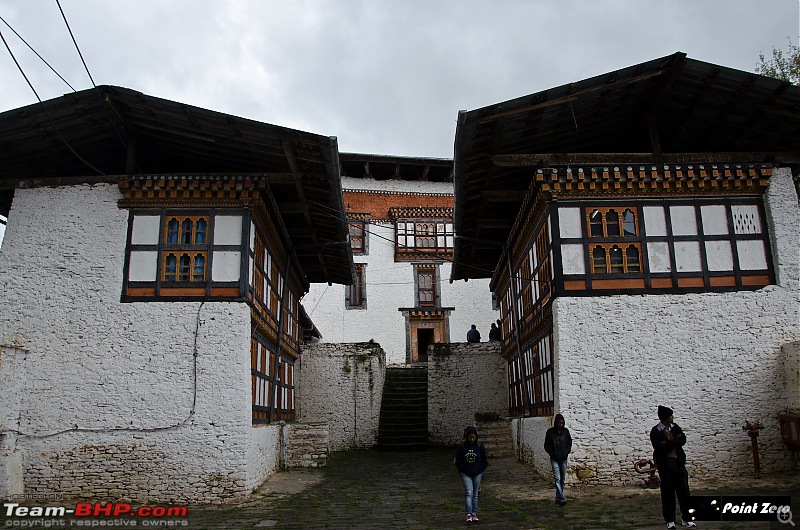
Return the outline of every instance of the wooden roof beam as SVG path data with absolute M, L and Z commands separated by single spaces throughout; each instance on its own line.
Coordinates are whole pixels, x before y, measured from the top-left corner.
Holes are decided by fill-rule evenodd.
M 299 176 L 295 181 L 295 188 L 299 202 L 309 204 L 304 190 L 302 178 L 299 177 L 300 172 L 295 153 L 290 141 L 283 139 L 282 144 L 291 172 Z M 321 248 L 316 249 L 317 259 L 325 277 L 331 278 Z M 312 219 L 310 209 L 306 207 L 302 212 L 306 221 L 306 226 L 311 227 L 315 226 Z M 315 229 L 310 234 L 313 246 L 319 247 L 319 240 Z
M 536 168 L 553 166 L 586 165 L 594 165 L 657 164 L 655 153 L 552 153 L 550 154 L 532 154 L 496 155 L 492 157 L 492 161 L 496 166 L 509 167 L 525 167 Z M 773 163 L 792 164 L 800 162 L 800 153 L 762 152 L 712 152 L 708 153 L 676 153 L 662 154 L 662 163 L 667 164 L 697 164 L 704 163 L 713 164 L 736 163 Z

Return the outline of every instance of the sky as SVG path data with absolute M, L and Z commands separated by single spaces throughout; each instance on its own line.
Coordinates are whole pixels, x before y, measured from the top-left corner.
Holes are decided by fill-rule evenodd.
M 451 158 L 458 110 L 472 110 L 679 52 L 695 59 L 753 73 L 760 55 L 799 42 L 800 14 L 797 0 L 338 0 L 59 0 L 87 68 L 83 64 L 55 0 L 0 0 L 0 32 L 41 99 L 46 100 L 73 91 L 14 34 L 14 30 L 76 90 L 91 88 L 93 83 L 122 86 L 158 97 L 264 122 L 337 138 L 340 152 Z M 4 45 L 0 49 L 0 112 L 35 103 L 37 98 Z

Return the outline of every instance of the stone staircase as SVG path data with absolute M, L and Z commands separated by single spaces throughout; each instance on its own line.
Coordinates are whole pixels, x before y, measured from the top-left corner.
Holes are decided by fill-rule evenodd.
M 329 452 L 329 429 L 327 423 L 304 423 L 294 422 L 286 425 L 286 456 L 285 467 L 325 467 Z
M 489 458 L 511 458 L 515 457 L 512 426 L 510 418 L 501 418 L 495 414 L 475 414 L 475 424 L 478 430 L 479 438 L 484 444 Z
M 426 367 L 388 367 L 386 371 L 382 400 L 377 444 L 379 449 L 405 451 L 426 449 L 428 445 L 428 396 L 428 371 Z

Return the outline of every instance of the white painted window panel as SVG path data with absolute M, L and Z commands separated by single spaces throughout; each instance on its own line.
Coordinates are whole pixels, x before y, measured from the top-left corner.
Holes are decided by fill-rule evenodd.
M 583 245 L 575 244 L 576 245 L 566 244 L 561 246 L 563 274 L 585 274 L 585 269 L 584 250 Z
M 737 234 L 758 234 L 762 233 L 762 228 L 757 206 L 753 205 L 735 205 L 731 207 L 734 226 L 734 232 Z
M 673 235 L 678 236 L 682 236 L 697 235 L 697 223 L 695 213 L 695 208 L 692 206 L 671 206 L 670 211 L 672 230 Z
M 226 282 L 239 280 L 240 263 L 240 252 L 222 251 L 215 251 L 213 255 L 212 281 L 222 281 Z
M 134 215 L 131 240 L 131 244 L 136 245 L 154 245 L 158 244 L 159 240 L 160 216 L 146 215 Z
M 643 208 L 646 234 L 648 236 L 666 236 L 667 234 L 665 216 L 663 207 L 659 206 L 649 206 Z
M 699 241 L 679 241 L 674 243 L 676 264 L 676 268 L 678 272 L 698 272 L 702 270 Z
M 558 208 L 560 234 L 562 238 L 582 238 L 582 226 L 580 208 Z
M 249 243 L 249 247 L 251 251 L 253 251 L 255 247 L 254 248 L 255 234 L 255 228 L 254 223 L 251 222 L 250 224 Z
M 649 267 L 650 272 L 657 273 L 671 272 L 671 266 L 668 243 L 664 242 L 651 242 L 647 243 Z
M 157 276 L 157 262 L 158 252 L 154 251 L 133 251 L 130 253 L 129 274 L 128 281 L 155 281 Z
M 708 266 L 710 271 L 733 271 L 733 260 L 731 246 L 729 241 L 709 241 L 705 243 Z
M 740 270 L 763 270 L 767 269 L 767 260 L 764 242 L 760 240 L 743 240 L 737 242 L 737 248 Z
M 701 207 L 701 213 L 703 228 L 704 235 L 724 235 L 728 234 L 728 220 L 725 206 L 719 205 L 707 205 Z
M 240 245 L 242 242 L 242 216 L 217 215 L 215 218 L 214 241 L 214 245 Z

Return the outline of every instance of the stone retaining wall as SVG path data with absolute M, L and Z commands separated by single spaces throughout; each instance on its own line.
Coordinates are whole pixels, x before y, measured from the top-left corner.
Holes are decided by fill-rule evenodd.
M 428 427 L 430 443 L 437 445 L 455 445 L 462 440 L 464 427 L 475 423 L 475 413 L 492 413 L 504 418 L 507 414 L 508 406 L 507 362 L 499 355 L 500 345 L 496 342 L 483 342 L 481 343 L 464 343 L 434 344 L 429 346 L 428 381 Z
M 300 421 L 304 423 L 327 423 L 329 434 L 329 450 L 336 451 L 376 446 L 386 363 L 385 354 L 379 344 L 372 342 L 343 344 L 313 343 L 304 345 L 299 364 L 297 392 L 297 404 Z

